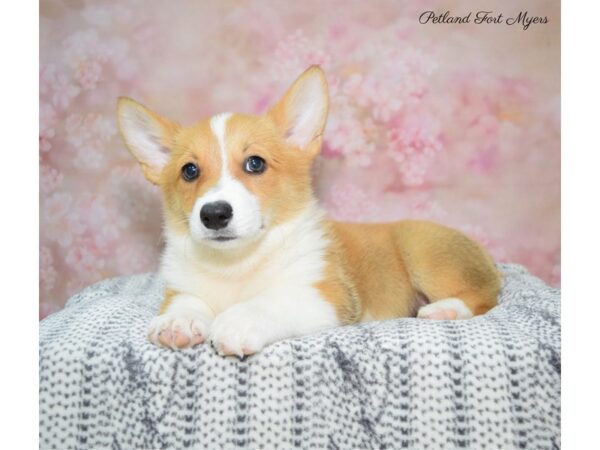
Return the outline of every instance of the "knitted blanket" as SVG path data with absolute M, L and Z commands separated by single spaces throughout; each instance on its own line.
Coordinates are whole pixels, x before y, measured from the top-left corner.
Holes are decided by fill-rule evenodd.
M 516 265 L 500 265 L 505 277 L 499 305 L 486 315 L 463 321 L 432 321 L 409 318 L 342 327 L 306 337 L 282 341 L 245 360 L 218 356 L 208 344 L 182 351 L 157 348 L 146 340 L 147 326 L 162 300 L 163 282 L 157 275 L 148 274 L 112 279 L 91 286 L 70 299 L 64 309 L 40 322 L 40 449 L 140 449 L 321 448 L 339 449 L 360 448 L 468 448 L 473 449 L 560 448 L 560 293 Z

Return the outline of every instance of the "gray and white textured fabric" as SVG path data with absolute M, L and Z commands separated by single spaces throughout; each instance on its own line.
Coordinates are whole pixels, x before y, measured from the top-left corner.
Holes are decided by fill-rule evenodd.
M 211 449 L 250 448 L 410 449 L 467 448 L 471 449 L 560 448 L 560 291 L 548 286 L 518 265 L 501 265 L 505 278 L 499 306 L 483 316 L 464 321 L 437 321 L 401 319 L 343 327 L 314 335 L 280 342 L 245 360 L 219 357 L 208 344 L 182 351 L 157 348 L 146 341 L 146 330 L 162 299 L 163 281 L 151 273 L 108 280 L 89 287 L 69 300 L 65 308 L 40 322 L 40 449 Z

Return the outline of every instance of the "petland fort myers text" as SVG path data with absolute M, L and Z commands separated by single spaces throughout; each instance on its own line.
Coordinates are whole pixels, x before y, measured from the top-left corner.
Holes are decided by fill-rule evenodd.
M 433 11 L 424 11 L 419 17 L 420 24 L 466 24 L 471 23 L 478 24 L 504 24 L 510 26 L 520 25 L 524 31 L 529 29 L 532 24 L 547 24 L 549 19 L 545 16 L 536 16 L 530 15 L 528 11 L 521 11 L 516 15 L 506 16 L 502 13 L 497 13 L 493 11 L 485 11 L 469 12 L 463 15 L 453 15 L 448 11 L 441 13 L 437 13 Z

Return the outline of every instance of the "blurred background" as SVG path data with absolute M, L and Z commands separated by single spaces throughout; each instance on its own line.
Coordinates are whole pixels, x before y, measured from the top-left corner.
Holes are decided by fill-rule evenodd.
M 335 0 L 271 1 L 229 0 L 167 2 L 146 0 L 112 1 L 52 0 L 40 2 L 40 318 L 62 307 L 68 297 L 89 284 L 111 276 L 156 270 L 162 246 L 160 193 L 146 181 L 116 133 L 115 102 L 119 95 L 130 96 L 163 115 L 187 124 L 222 111 L 262 113 L 309 64 L 320 64 L 329 76 L 331 105 L 323 152 L 315 167 L 315 190 L 332 217 L 350 221 L 384 221 L 408 218 L 425 218 L 459 228 L 488 247 L 497 261 L 520 263 L 552 285 L 560 285 L 560 5 L 558 1 L 457 1 L 389 0 L 365 1 Z M 526 31 L 519 24 L 419 24 L 418 16 L 426 10 L 457 15 L 484 10 L 515 16 L 521 11 L 548 18 L 548 24 L 532 24 Z

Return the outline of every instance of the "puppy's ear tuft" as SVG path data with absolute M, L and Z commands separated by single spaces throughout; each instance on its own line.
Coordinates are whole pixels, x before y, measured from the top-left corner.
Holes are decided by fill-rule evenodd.
M 308 150 L 315 153 L 319 151 L 327 118 L 329 103 L 327 81 L 321 68 L 317 66 L 312 66 L 299 76 L 283 97 L 268 113 L 281 131 L 285 139 L 291 144 L 304 150 Z
M 161 172 L 164 167 L 170 159 L 172 137 L 178 128 L 177 124 L 162 117 L 131 99 L 121 96 L 118 100 L 117 113 L 118 125 L 125 144 L 140 164 L 147 179 L 155 184 L 159 184 Z

